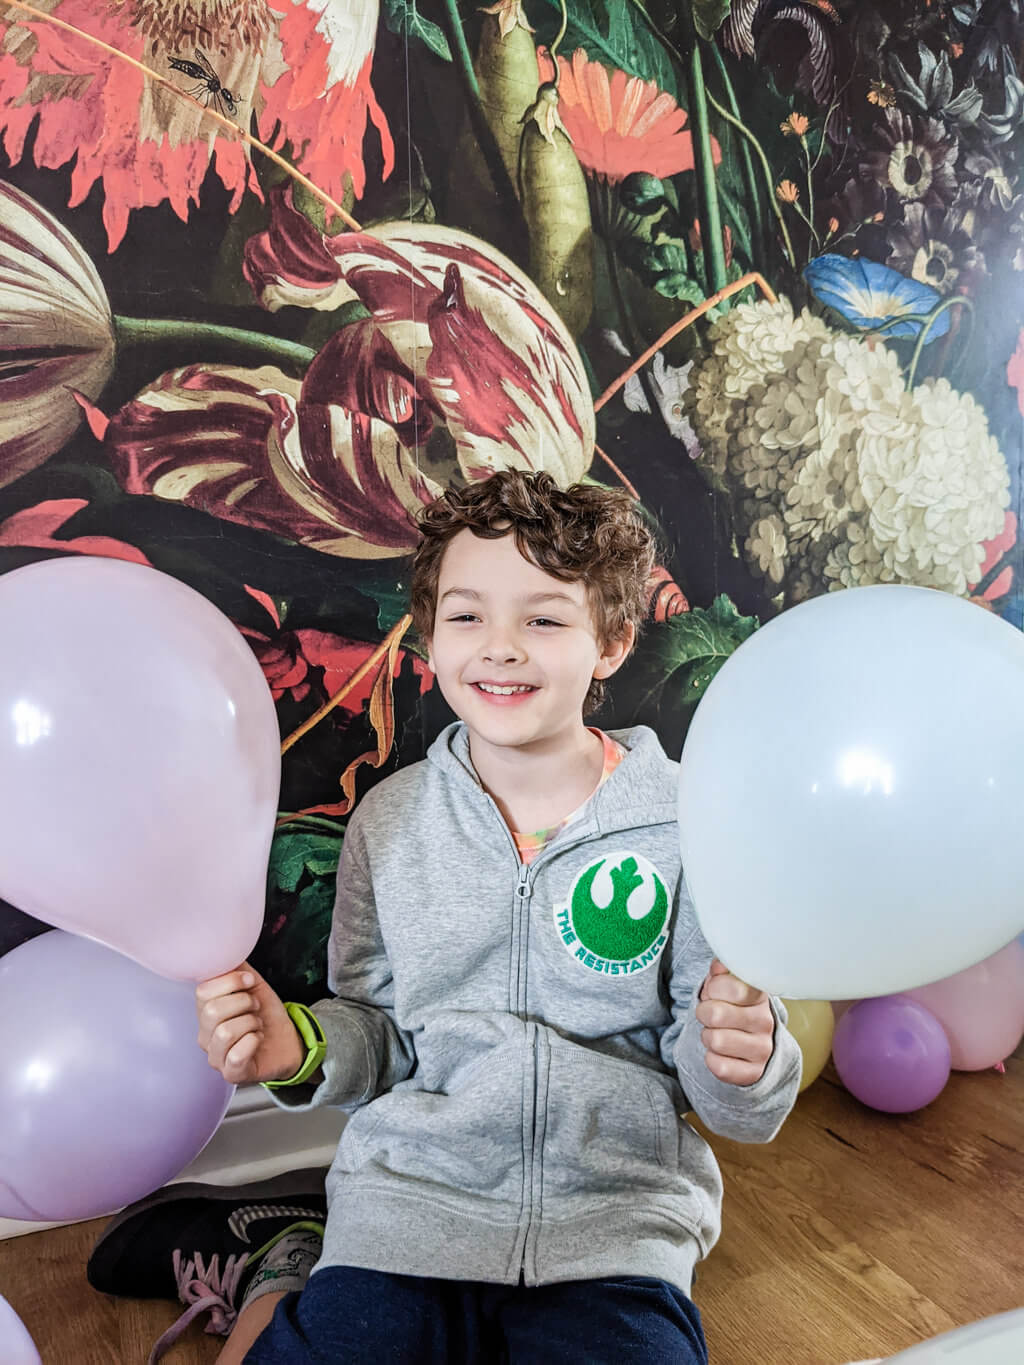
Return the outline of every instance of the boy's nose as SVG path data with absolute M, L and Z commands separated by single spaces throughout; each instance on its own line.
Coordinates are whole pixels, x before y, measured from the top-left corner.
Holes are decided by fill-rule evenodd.
M 486 662 L 506 664 L 520 662 L 525 658 L 525 651 L 519 642 L 510 636 L 502 634 L 494 637 L 485 643 L 482 653 L 482 657 Z

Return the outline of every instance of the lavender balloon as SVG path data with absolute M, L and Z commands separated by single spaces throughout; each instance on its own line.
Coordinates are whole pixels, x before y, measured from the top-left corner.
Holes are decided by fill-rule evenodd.
M 28 1333 L 20 1319 L 5 1299 L 0 1295 L 0 1360 L 5 1365 L 41 1365 L 41 1359 Z
M 127 958 L 92 941 L 55 930 L 27 942 L 0 959 L 0 1216 L 36 1221 L 84 1219 L 111 1212 L 172 1180 L 202 1149 L 220 1124 L 233 1092 L 198 1046 L 193 988 L 157 976 Z
M 924 1006 L 903 996 L 896 995 L 864 1000 L 850 1007 L 837 1023 L 833 1043 L 833 1058 L 842 1083 L 862 1102 L 883 1112 L 904 1113 L 923 1108 L 941 1092 L 950 1074 L 950 1046 L 942 1026 Z
M 169 978 L 200 980 L 231 969 L 247 956 L 260 933 L 280 774 L 279 731 L 270 691 L 252 651 L 232 622 L 196 591 L 153 568 L 112 559 L 77 557 L 35 563 L 0 575 L 0 896 L 46 923 L 95 938 Z

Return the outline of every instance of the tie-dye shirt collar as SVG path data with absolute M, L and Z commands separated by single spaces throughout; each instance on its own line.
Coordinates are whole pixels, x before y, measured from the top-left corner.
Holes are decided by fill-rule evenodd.
M 567 826 L 579 819 L 593 795 L 609 779 L 627 751 L 607 734 L 593 727 L 588 727 L 602 742 L 604 757 L 602 773 L 594 790 L 584 803 L 557 825 L 528 834 L 512 831 L 521 861 L 526 864 L 532 863 L 557 834 Z

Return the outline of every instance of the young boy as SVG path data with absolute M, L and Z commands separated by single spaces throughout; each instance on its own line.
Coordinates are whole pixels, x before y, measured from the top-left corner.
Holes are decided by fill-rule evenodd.
M 248 1296 L 221 1361 L 470 1362 L 706 1362 L 699 1315 L 689 1296 L 695 1265 L 719 1235 L 722 1183 L 712 1152 L 682 1116 L 690 1108 L 714 1131 L 738 1140 L 770 1141 L 794 1103 L 801 1059 L 778 1004 L 711 961 L 683 881 L 676 826 L 676 767 L 645 727 L 605 735 L 583 723 L 635 642 L 655 550 L 626 495 L 581 485 L 562 492 L 549 476 L 506 472 L 445 495 L 425 511 L 413 578 L 413 613 L 443 695 L 460 720 L 440 734 L 424 761 L 399 771 L 364 796 L 346 829 L 329 955 L 331 997 L 308 1010 L 285 1005 L 248 965 L 198 987 L 200 1042 L 229 1082 L 267 1082 L 282 1106 L 338 1105 L 351 1113 L 326 1183 L 329 1207 L 322 1247 L 308 1223 L 273 1239 L 288 1255 L 247 1260 Z M 180 1281 L 187 1303 L 222 1297 L 229 1312 L 244 1262 L 228 1287 L 194 1261 Z M 316 1253 L 320 1255 L 302 1293 L 264 1292 L 297 1284 Z M 301 1200 L 280 1216 L 302 1215 Z

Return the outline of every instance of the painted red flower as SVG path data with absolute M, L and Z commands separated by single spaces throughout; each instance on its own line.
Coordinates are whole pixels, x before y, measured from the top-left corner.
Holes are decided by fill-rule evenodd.
M 695 168 L 692 134 L 683 131 L 688 115 L 668 92 L 660 91 L 656 84 L 592 60 L 579 48 L 569 60 L 559 55 L 559 111 L 583 169 L 614 184 L 637 170 L 663 178 Z M 555 65 L 545 48 L 537 49 L 541 82 L 553 80 Z M 718 140 L 712 138 L 712 155 L 716 165 L 722 160 Z
M 977 583 L 981 583 L 987 575 L 1017 543 L 1018 533 L 1018 521 L 1014 512 L 1006 511 L 1003 532 L 983 544 L 984 558 L 978 574 Z M 997 575 L 978 600 L 984 604 L 993 602 L 1009 593 L 1013 583 L 1013 566 L 1009 565 Z M 971 584 L 972 593 L 976 584 Z
M 27 548 L 120 559 L 144 565 L 151 564 L 145 554 L 135 546 L 107 536 L 86 535 L 61 538 L 56 534 L 74 516 L 89 505 L 84 499 L 69 498 L 45 501 L 15 513 L 0 523 L 0 547 Z
M 242 634 L 246 636 L 263 670 L 274 699 L 278 700 L 288 694 L 295 702 L 304 700 L 315 683 L 324 700 L 332 698 L 373 652 L 374 645 L 350 640 L 332 633 L 315 629 L 282 630 L 277 610 L 266 594 L 248 588 L 249 593 L 266 607 L 273 620 L 275 633 L 270 635 L 245 627 L 240 627 Z M 375 683 L 375 675 L 370 673 L 339 702 L 338 709 L 351 715 L 359 713 L 368 701 Z M 414 672 L 419 676 L 421 694 L 429 690 L 433 682 L 433 674 L 422 659 L 413 655 Z M 399 649 L 394 657 L 393 678 L 399 675 L 407 652 Z
M 377 0 L 220 0 L 192 0 L 187 4 L 145 0 L 98 5 L 87 0 L 37 0 L 37 7 L 143 63 L 247 131 L 254 114 L 262 137 L 290 146 L 297 165 L 336 200 L 343 197 L 349 177 L 357 198 L 366 184 L 361 147 L 369 120 L 381 136 L 385 177 L 393 167 L 393 142 L 369 82 L 379 8 Z M 0 20 L 0 131 L 11 163 L 21 159 L 32 124 L 38 120 L 31 151 L 36 165 L 53 169 L 73 160 L 70 205 L 82 203 L 95 183 L 102 180 L 105 194 L 103 216 L 111 252 L 122 242 L 131 210 L 167 201 L 184 221 L 211 166 L 231 195 L 233 212 L 247 188 L 260 192 L 244 143 L 219 131 L 194 102 L 178 98 L 124 61 L 57 26 L 5 7 Z
M 422 447 L 437 427 L 448 429 L 463 477 L 477 479 L 501 468 L 546 469 L 564 486 L 584 476 L 593 457 L 594 417 L 592 397 L 579 353 L 560 319 L 531 280 L 486 243 L 453 228 L 408 222 L 382 224 L 367 232 L 322 236 L 292 204 L 290 190 L 273 191 L 271 227 L 247 243 L 244 272 L 259 301 L 272 312 L 286 305 L 332 310 L 353 299 L 361 301 L 371 316 L 341 329 L 327 342 L 305 375 L 300 412 L 304 448 L 323 441 L 323 410 L 336 404 L 389 424 L 418 466 Z

